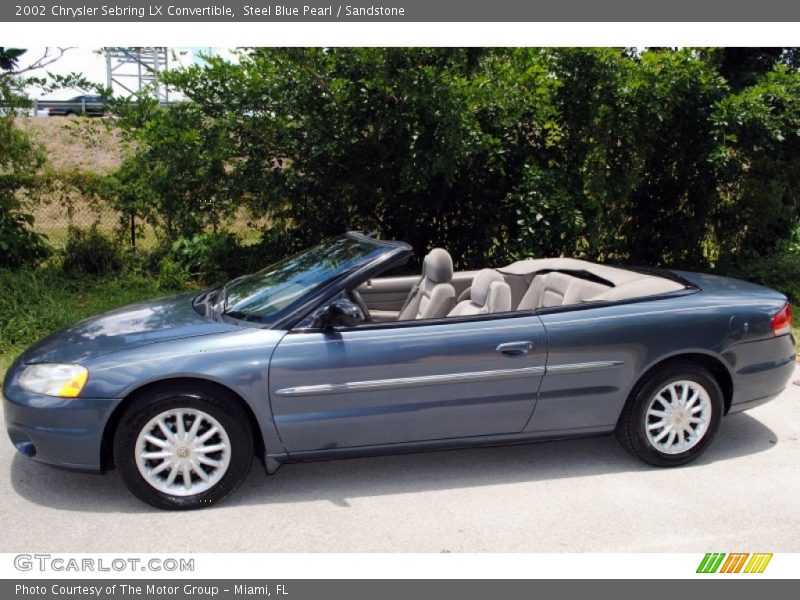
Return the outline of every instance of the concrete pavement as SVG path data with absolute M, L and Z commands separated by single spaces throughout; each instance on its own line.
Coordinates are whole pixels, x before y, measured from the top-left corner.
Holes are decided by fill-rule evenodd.
M 180 513 L 156 511 L 129 495 L 116 473 L 99 476 L 70 473 L 46 467 L 17 454 L 7 439 L 0 442 L 0 551 L 11 552 L 282 552 L 394 552 L 569 552 L 644 552 L 757 550 L 767 552 L 800 552 L 800 387 L 792 384 L 781 397 L 752 411 L 727 417 L 716 441 L 701 459 L 689 466 L 667 470 L 648 467 L 624 452 L 613 437 L 411 455 L 343 460 L 285 466 L 268 478 L 258 462 L 236 495 L 214 509 Z

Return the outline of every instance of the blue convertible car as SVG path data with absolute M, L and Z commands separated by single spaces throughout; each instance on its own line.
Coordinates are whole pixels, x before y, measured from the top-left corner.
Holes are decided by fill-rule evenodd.
M 231 493 L 247 474 L 254 455 L 262 459 L 269 473 L 289 461 L 531 441 L 613 433 L 635 455 L 656 466 L 680 465 L 694 459 L 710 445 L 725 414 L 751 408 L 780 394 L 795 368 L 790 305 L 781 293 L 733 279 L 693 273 L 621 268 L 562 258 L 522 260 L 500 268 L 455 273 L 447 251 L 436 248 L 425 257 L 422 276 L 380 277 L 412 256 L 409 245 L 350 232 L 216 289 L 126 307 L 89 319 L 52 334 L 23 353 L 8 372 L 3 386 L 5 420 L 12 442 L 20 452 L 36 460 L 66 468 L 97 472 L 116 466 L 132 493 L 154 506 L 175 509 L 209 506 Z

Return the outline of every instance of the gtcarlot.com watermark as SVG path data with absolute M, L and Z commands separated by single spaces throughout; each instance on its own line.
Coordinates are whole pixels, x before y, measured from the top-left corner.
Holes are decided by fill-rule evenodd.
M 160 557 L 147 558 L 129 557 L 71 557 L 67 558 L 45 553 L 36 554 L 19 554 L 14 557 L 14 566 L 18 571 L 29 572 L 116 572 L 120 573 L 131 572 L 193 572 L 195 568 L 195 562 L 193 558 L 182 558 Z

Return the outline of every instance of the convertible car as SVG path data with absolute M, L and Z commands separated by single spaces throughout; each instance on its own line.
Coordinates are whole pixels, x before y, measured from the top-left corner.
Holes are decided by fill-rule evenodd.
M 65 468 L 99 473 L 116 466 L 129 490 L 144 502 L 166 509 L 197 508 L 217 503 L 237 488 L 257 455 L 271 474 L 284 462 L 602 435 L 615 432 L 623 446 L 647 463 L 664 467 L 684 464 L 700 455 L 712 442 L 724 415 L 756 406 L 780 394 L 795 368 L 790 306 L 782 293 L 725 277 L 684 272 L 613 267 L 567 258 L 526 259 L 498 268 L 454 273 L 450 255 L 439 247 L 426 255 L 421 276 L 380 276 L 411 258 L 411 246 L 351 232 L 212 290 L 152 301 L 115 310 L 55 332 L 23 353 L 9 370 L 3 386 L 5 422 L 13 445 L 27 457 Z

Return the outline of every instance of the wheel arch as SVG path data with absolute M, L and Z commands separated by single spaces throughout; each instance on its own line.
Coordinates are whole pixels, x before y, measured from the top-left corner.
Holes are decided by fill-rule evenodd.
M 643 385 L 645 385 L 652 373 L 668 364 L 678 362 L 692 362 L 701 366 L 711 373 L 719 385 L 723 393 L 724 409 L 724 414 L 728 413 L 731 406 L 733 394 L 733 378 L 731 372 L 721 358 L 712 354 L 701 352 L 683 352 L 660 359 L 649 365 L 645 371 L 639 376 L 626 401 L 629 402 Z
M 101 441 L 101 454 L 100 458 L 101 470 L 105 471 L 113 468 L 113 454 L 112 450 L 113 442 L 118 426 L 125 412 L 137 397 L 160 388 L 184 385 L 188 388 L 203 390 L 211 390 L 229 397 L 233 399 L 241 405 L 246 414 L 253 433 L 254 452 L 261 460 L 265 454 L 265 445 L 261 428 L 252 407 L 242 396 L 229 387 L 216 381 L 199 377 L 173 377 L 147 382 L 129 391 L 123 399 L 114 409 L 105 425 Z

